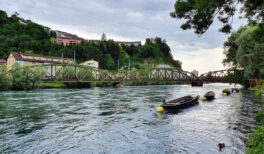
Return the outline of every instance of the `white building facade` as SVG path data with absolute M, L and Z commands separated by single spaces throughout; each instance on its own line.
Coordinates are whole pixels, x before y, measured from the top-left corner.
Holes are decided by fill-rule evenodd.
M 82 64 L 86 66 L 93 67 L 97 69 L 99 68 L 99 63 L 96 61 L 92 59 L 93 60 L 86 61 L 83 63 Z

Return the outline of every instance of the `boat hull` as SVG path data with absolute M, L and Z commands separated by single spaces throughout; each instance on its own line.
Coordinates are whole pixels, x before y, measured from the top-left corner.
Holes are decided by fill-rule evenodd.
M 232 92 L 228 89 L 225 89 L 221 92 L 228 94 L 226 95 L 230 95 L 231 93 Z
M 191 85 L 193 87 L 203 87 L 203 82 L 199 81 L 194 81 L 196 82 L 192 82 Z
M 207 92 L 204 96 L 205 98 L 206 96 L 206 100 L 211 100 L 215 99 L 215 93 L 212 91 Z
M 192 97 L 192 98 L 185 101 L 186 100 L 180 100 L 182 101 L 181 103 L 175 102 L 172 101 L 167 103 L 164 103 L 160 106 L 162 107 L 166 110 L 177 110 L 187 108 L 193 106 L 200 103 L 198 102 L 199 96 L 196 97 Z
M 233 94 L 235 90 L 237 94 L 239 91 L 239 89 L 237 88 L 232 88 L 231 90 Z

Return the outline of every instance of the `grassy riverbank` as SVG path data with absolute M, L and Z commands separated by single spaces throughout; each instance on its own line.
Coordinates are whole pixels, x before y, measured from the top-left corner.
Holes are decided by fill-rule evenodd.
M 264 108 L 262 108 L 262 110 L 258 112 L 255 116 L 255 118 L 259 123 L 260 121 L 260 126 L 253 132 L 249 134 L 249 139 L 246 144 L 247 146 L 246 153 L 248 154 L 252 154 L 263 153 L 264 151 Z
M 246 153 L 249 154 L 263 153 L 264 151 L 264 106 L 263 104 L 262 110 L 257 113 L 256 113 L 254 117 L 256 121 L 258 121 L 260 124 L 255 131 L 249 134 L 249 140 L 247 140 L 246 144 L 247 146 Z M 258 95 L 264 94 L 263 93 L 263 86 L 264 88 L 263 84 L 259 90 L 256 90 L 256 88 L 252 88 L 251 90 L 255 90 L 255 94 Z

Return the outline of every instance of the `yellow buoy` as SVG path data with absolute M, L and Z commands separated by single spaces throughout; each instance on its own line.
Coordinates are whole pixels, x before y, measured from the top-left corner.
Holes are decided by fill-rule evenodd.
M 208 99 L 205 97 L 200 98 L 203 100 L 201 101 L 206 101 Z
M 223 96 L 227 96 L 227 93 L 223 93 Z
M 235 89 L 233 92 L 233 93 L 237 93 Z
M 159 107 L 155 110 L 157 110 L 157 112 L 162 112 L 160 113 L 164 112 L 164 108 L 163 107 Z

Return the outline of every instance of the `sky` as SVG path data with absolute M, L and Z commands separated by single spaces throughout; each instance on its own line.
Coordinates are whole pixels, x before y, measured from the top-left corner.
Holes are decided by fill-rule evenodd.
M 207 32 L 201 36 L 194 34 L 193 30 L 183 31 L 180 27 L 184 21 L 174 19 L 169 16 L 170 12 L 174 11 L 174 5 L 177 0 L 36 0 L 0 0 L 0 9 L 6 11 L 10 15 L 14 14 L 14 12 L 18 12 L 20 17 L 31 20 L 42 25 L 47 26 L 55 30 L 59 30 L 75 34 L 86 39 L 100 39 L 102 34 L 105 33 L 108 39 L 113 39 L 117 41 L 140 41 L 144 42 L 146 38 L 154 37 L 158 36 L 166 40 L 171 49 L 174 59 L 181 60 L 183 69 L 186 71 L 198 70 L 199 74 L 211 71 L 225 69 L 222 64 L 223 56 L 223 43 L 227 40 L 228 35 L 218 32 L 218 30 L 222 25 L 216 20 Z M 234 18 L 233 27 L 234 29 L 238 29 L 245 21 Z

